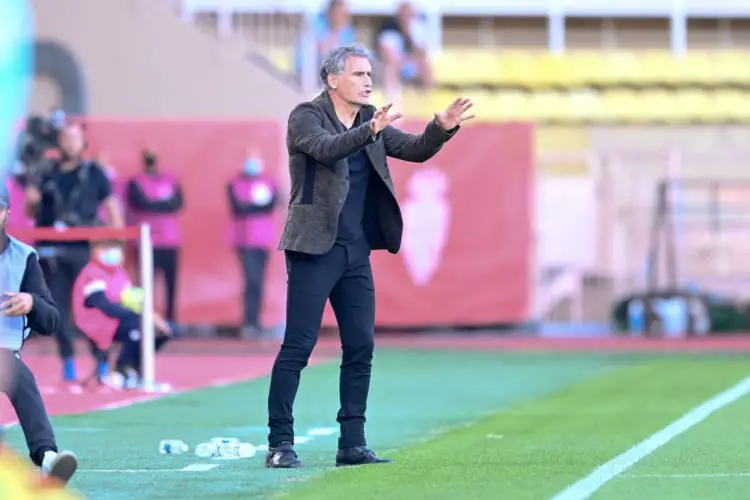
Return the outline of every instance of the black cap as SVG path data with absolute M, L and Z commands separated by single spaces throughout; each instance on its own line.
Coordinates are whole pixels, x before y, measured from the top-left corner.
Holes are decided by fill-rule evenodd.
M 2 178 L 2 182 L 0 182 L 0 206 L 4 208 L 10 208 L 10 197 L 7 185 L 4 178 Z

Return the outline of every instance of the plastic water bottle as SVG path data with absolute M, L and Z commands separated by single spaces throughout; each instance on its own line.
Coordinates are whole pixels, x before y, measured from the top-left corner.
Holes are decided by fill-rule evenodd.
M 195 455 L 199 457 L 206 458 L 212 458 L 218 456 L 218 444 L 214 442 L 207 442 L 198 444 L 195 449 Z
M 687 328 L 687 322 L 688 308 L 684 299 L 680 297 L 674 297 L 666 299 L 660 299 L 655 302 L 655 308 L 661 319 L 663 327 L 664 336 L 673 338 L 683 336 Z
M 256 453 L 255 447 L 249 443 L 243 443 L 235 439 L 229 439 L 228 442 L 216 442 L 213 439 L 212 442 L 202 443 L 196 446 L 195 455 L 199 457 L 206 458 L 235 459 L 244 458 L 252 458 Z
M 162 440 L 159 446 L 159 450 L 161 454 L 179 454 L 187 452 L 189 450 L 189 446 L 184 442 L 180 440 Z
M 210 442 L 219 445 L 226 444 L 233 445 L 238 444 L 240 443 L 239 439 L 235 438 L 217 437 L 216 438 L 212 438 Z
M 218 445 L 218 457 L 226 459 L 252 458 L 256 453 L 255 447 L 249 443 L 242 443 L 230 444 L 226 443 Z

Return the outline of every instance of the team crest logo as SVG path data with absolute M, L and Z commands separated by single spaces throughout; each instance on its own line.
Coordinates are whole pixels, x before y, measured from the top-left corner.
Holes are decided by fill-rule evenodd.
M 401 253 L 406 268 L 415 284 L 423 287 L 432 279 L 439 268 L 445 246 L 449 237 L 451 212 L 450 202 L 447 196 L 449 178 L 437 167 L 427 167 L 414 172 L 408 182 L 408 197 L 403 204 L 404 234 Z

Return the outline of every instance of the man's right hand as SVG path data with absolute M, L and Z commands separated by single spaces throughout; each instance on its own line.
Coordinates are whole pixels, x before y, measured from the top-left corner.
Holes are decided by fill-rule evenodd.
M 30 184 L 25 190 L 25 199 L 26 203 L 32 205 L 38 205 L 41 201 L 41 193 L 37 187 Z
M 394 113 L 389 115 L 389 112 L 393 104 L 390 103 L 376 110 L 376 111 L 370 123 L 370 129 L 373 135 L 377 135 L 384 129 L 395 121 L 403 117 L 403 113 Z

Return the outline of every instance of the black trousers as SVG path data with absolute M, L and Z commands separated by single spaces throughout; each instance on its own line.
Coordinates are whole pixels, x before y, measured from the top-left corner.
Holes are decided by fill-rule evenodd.
M 307 364 L 317 340 L 325 305 L 329 298 L 339 326 L 342 348 L 342 361 L 340 369 L 340 408 L 337 417 L 340 428 L 339 447 L 343 448 L 366 445 L 364 429 L 374 347 L 375 302 L 373 277 L 368 253 L 354 252 L 343 246 L 335 245 L 328 253 L 321 255 L 310 255 L 287 251 L 288 290 L 287 295 L 287 323 L 284 339 L 272 370 L 268 405 L 269 409 L 269 446 L 275 446 L 284 441 L 294 442 L 293 405 L 299 385 L 300 373 Z
M 176 313 L 176 297 L 178 273 L 179 261 L 179 250 L 175 248 L 155 248 L 153 252 L 153 259 L 154 273 L 162 273 L 165 281 L 167 309 L 165 318 L 169 321 L 175 321 Z
M 141 316 L 133 312 L 122 318 L 119 323 L 114 335 L 113 341 L 121 344 L 121 348 L 116 363 L 116 369 L 123 370 L 127 367 L 135 370 L 140 376 L 141 372 L 141 346 L 142 342 L 141 321 Z M 171 337 L 161 335 L 157 332 L 154 340 L 155 352 L 159 352 Z
M 35 378 L 29 367 L 16 355 L 13 368 L 14 378 L 13 382 L 7 391 L 7 395 L 15 411 L 24 434 L 32 462 L 40 467 L 46 451 L 58 451 L 55 436 Z
M 257 328 L 259 325 L 259 318 L 262 306 L 264 285 L 268 258 L 268 250 L 259 248 L 237 248 L 236 251 L 243 270 L 244 278 L 244 325 Z
M 61 317 L 61 326 L 55 334 L 59 355 L 63 358 L 71 358 L 74 354 L 73 342 L 77 331 L 72 320 L 72 289 L 76 279 L 89 260 L 90 252 L 88 245 L 72 245 L 63 247 L 58 247 L 53 257 L 41 257 L 40 263 L 53 299 L 56 303 Z

